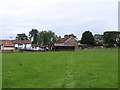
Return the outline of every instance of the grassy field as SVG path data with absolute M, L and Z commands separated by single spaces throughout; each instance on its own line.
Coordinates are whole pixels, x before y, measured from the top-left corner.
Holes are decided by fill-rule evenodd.
M 84 50 L 72 52 L 41 52 L 21 53 L 3 53 L 3 79 L 3 88 L 117 88 L 118 86 L 118 50 L 116 49 L 113 49 L 109 50 Z

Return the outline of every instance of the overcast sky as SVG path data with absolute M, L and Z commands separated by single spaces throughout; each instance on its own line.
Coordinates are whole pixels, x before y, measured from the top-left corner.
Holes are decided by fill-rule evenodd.
M 0 3 L 0 33 L 1 35 L 0 39 L 10 39 L 11 36 L 13 40 L 15 38 L 16 34 L 21 33 L 26 33 L 27 36 L 29 32 L 32 28 L 38 29 L 39 31 L 46 30 L 50 30 L 54 31 L 57 35 L 59 35 L 63 36 L 64 34 L 68 34 L 72 33 L 76 35 L 79 40 L 83 32 L 87 30 L 89 30 L 94 34 L 101 34 L 105 31 L 110 30 L 118 30 L 118 1 L 120 0 L 1 0 Z

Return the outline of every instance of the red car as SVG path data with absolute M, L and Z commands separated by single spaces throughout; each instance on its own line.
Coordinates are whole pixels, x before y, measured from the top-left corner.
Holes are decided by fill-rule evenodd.
M 43 52 L 47 51 L 46 50 L 41 48 L 42 49 L 38 49 L 38 51 Z

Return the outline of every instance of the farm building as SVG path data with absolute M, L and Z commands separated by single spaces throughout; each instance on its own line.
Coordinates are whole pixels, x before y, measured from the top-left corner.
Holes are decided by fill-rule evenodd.
M 54 45 L 54 49 L 57 51 L 73 51 L 79 49 L 78 42 L 76 38 L 72 36 L 68 37 L 60 38 L 56 44 Z

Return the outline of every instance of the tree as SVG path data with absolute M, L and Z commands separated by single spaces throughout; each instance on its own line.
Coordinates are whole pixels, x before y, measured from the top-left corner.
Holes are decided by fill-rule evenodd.
M 73 34 L 67 34 L 63 36 L 65 37 L 63 38 L 68 38 L 72 36 L 72 37 L 76 38 L 77 37 Z
M 116 37 L 117 46 L 120 47 L 120 35 L 118 35 L 117 39 Z
M 97 46 L 103 46 L 104 42 L 103 37 L 104 36 L 100 34 L 96 34 L 94 35 L 95 43 Z
M 104 42 L 106 46 L 107 47 L 111 47 L 117 45 L 119 45 L 119 38 L 120 32 L 118 31 L 106 31 L 105 33 L 104 31 L 103 40 L 104 38 Z
M 16 39 L 17 40 L 28 40 L 28 37 L 24 34 L 26 33 L 21 33 L 23 34 L 17 34 Z
M 89 31 L 85 31 L 82 35 L 81 42 L 82 44 L 91 45 L 89 46 L 94 46 L 95 45 L 95 41 L 93 36 L 91 32 Z
M 77 37 L 73 34 L 69 34 L 69 37 L 73 37 L 75 38 Z
M 58 39 L 61 39 L 61 36 L 58 36 Z
M 63 36 L 65 37 L 63 38 L 68 38 L 70 36 L 67 34 Z
M 51 31 L 41 31 L 38 36 L 38 43 L 44 45 L 44 46 L 48 46 L 49 50 L 51 49 L 52 45 L 54 45 L 54 44 L 58 39 L 57 35 L 55 35 L 55 33 Z
M 32 43 L 35 44 L 37 44 L 38 40 L 37 42 L 38 32 L 38 30 L 36 29 L 32 29 L 29 33 L 29 37 L 31 41 L 32 37 L 33 39 Z

